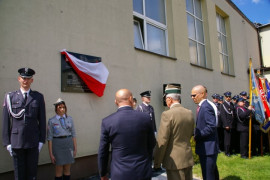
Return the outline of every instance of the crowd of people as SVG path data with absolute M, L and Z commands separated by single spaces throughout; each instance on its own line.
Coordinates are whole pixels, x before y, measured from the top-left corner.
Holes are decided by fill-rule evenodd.
M 113 180 L 150 180 L 153 172 L 166 168 L 167 180 L 176 180 L 181 179 L 192 180 L 192 167 L 194 163 L 190 141 L 193 136 L 196 143 L 195 152 L 199 156 L 203 179 L 211 180 L 219 179 L 219 171 L 216 163 L 219 151 L 223 151 L 227 157 L 235 153 L 240 153 L 242 158 L 248 158 L 249 119 L 253 114 L 253 108 L 249 104 L 246 91 L 241 92 L 239 96 L 231 97 L 231 92 L 225 92 L 224 97 L 217 94 L 212 94 L 213 102 L 207 99 L 207 87 L 200 85 L 194 86 L 191 91 L 191 98 L 197 106 L 196 117 L 194 117 L 192 111 L 181 106 L 181 89 L 179 85 L 167 84 L 164 95 L 168 109 L 162 113 L 159 128 L 156 127 L 154 108 L 150 105 L 151 99 L 151 90 L 140 93 L 142 102 L 137 106 L 131 91 L 127 89 L 119 89 L 115 95 L 115 103 L 118 108 L 116 112 L 103 119 L 101 125 L 101 133 L 98 154 L 98 167 L 101 180 L 108 180 L 109 176 Z M 34 70 L 29 68 L 22 68 L 18 70 L 19 74 L 18 80 L 20 84 L 20 89 L 6 94 L 3 106 L 2 137 L 3 144 L 13 158 L 14 170 L 14 176 L 16 180 L 29 179 L 33 180 L 37 179 L 37 170 L 39 153 L 47 137 L 50 160 L 55 166 L 55 180 L 69 180 L 71 173 L 71 164 L 75 162 L 77 150 L 76 134 L 72 117 L 67 115 L 67 107 L 65 101 L 59 98 L 54 104 L 56 114 L 48 120 L 48 127 L 46 131 L 45 101 L 42 94 L 30 88 L 33 81 Z M 259 123 L 252 117 L 252 153 L 256 155 L 260 154 L 262 149 L 260 143 L 262 133 L 259 127 Z M 268 149 L 268 144 L 263 147 Z M 268 143 L 268 139 L 263 142 Z
M 248 158 L 249 146 L 249 126 L 250 116 L 252 119 L 252 126 L 251 133 L 252 135 L 251 152 L 253 156 L 260 155 L 265 152 L 269 152 L 268 140 L 268 136 L 260 130 L 260 124 L 256 120 L 254 116 L 254 108 L 250 104 L 248 95 L 246 91 L 239 92 L 239 95 L 234 95 L 232 98 L 232 92 L 228 91 L 224 93 L 224 97 L 216 93 L 212 95 L 213 102 L 216 106 L 218 111 L 218 123 L 217 130 L 218 128 L 219 145 L 219 149 L 225 153 L 225 155 L 229 157 L 233 154 L 240 154 L 242 158 Z

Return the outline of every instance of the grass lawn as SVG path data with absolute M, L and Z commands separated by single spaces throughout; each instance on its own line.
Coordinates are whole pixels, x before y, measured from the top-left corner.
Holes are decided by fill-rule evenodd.
M 233 155 L 230 157 L 225 156 L 223 152 L 218 155 L 217 163 L 219 172 L 220 179 L 225 180 L 269 180 L 270 178 L 270 155 L 264 155 L 263 157 L 259 156 L 252 157 L 251 159 L 242 159 L 239 154 L 237 155 Z M 202 179 L 201 168 L 199 163 L 193 166 L 193 172 L 194 176 Z

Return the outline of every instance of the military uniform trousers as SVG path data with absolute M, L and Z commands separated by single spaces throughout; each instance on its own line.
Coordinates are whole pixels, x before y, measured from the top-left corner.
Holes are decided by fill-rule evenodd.
M 193 166 L 182 169 L 178 169 L 174 170 L 166 169 L 167 177 L 168 180 L 191 180 L 193 179 L 192 172 L 192 167 Z
M 224 150 L 226 155 L 230 155 L 231 151 L 231 143 L 232 129 L 226 130 L 224 127 Z
M 33 147 L 35 148 L 19 149 L 12 149 L 12 152 L 14 164 L 14 172 L 15 180 L 36 180 L 37 172 L 37 168 L 39 152 L 38 147 Z

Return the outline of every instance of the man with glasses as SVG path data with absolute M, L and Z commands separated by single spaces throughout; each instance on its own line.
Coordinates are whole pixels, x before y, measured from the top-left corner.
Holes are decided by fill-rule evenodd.
M 220 108 L 220 115 L 224 130 L 224 151 L 225 155 L 229 157 L 231 155 L 232 149 L 232 136 L 236 135 L 235 134 L 235 119 L 234 121 L 235 113 L 234 106 L 232 102 L 231 101 L 231 93 L 232 92 L 228 91 L 224 93 L 225 99 L 223 103 Z M 236 136 L 235 137 L 236 139 Z
M 20 84 L 20 89 L 16 91 L 7 93 L 4 102 L 3 107 L 2 130 L 2 140 L 3 144 L 7 149 L 13 158 L 14 164 L 14 175 L 16 180 L 21 179 L 29 179 L 33 180 L 37 179 L 36 175 L 37 175 L 38 158 L 40 150 L 45 142 L 46 132 L 46 128 L 45 105 L 44 98 L 42 94 L 36 91 L 32 91 L 30 87 L 33 82 L 33 76 L 36 72 L 32 69 L 28 68 L 22 68 L 18 70 L 19 74 L 18 80 Z
M 216 113 L 213 106 L 208 102 L 211 102 L 206 99 L 207 95 L 207 88 L 201 85 L 196 85 L 198 86 L 193 87 L 191 91 L 191 97 L 194 103 L 198 105 L 196 113 L 197 115 L 196 122 L 196 126 L 194 132 L 194 139 L 196 142 L 195 152 L 199 155 L 202 172 L 203 178 L 205 180 L 215 180 L 219 179 L 219 174 L 218 169 L 216 163 L 219 149 L 218 144 L 218 140 L 217 129 L 216 125 L 217 121 Z

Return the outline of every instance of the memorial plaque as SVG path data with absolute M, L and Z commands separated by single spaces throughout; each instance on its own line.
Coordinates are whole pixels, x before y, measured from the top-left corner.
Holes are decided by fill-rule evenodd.
M 66 59 L 66 56 L 62 54 L 61 57 L 61 91 L 64 92 L 85 92 L 90 93 L 92 92 L 86 85 L 83 81 L 77 74 Z M 101 57 L 92 56 L 88 55 L 78 54 L 79 53 L 67 52 L 69 53 L 77 58 L 86 62 L 93 63 L 101 62 Z

